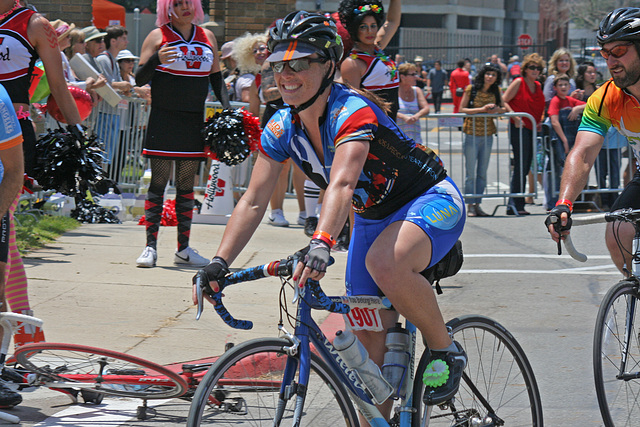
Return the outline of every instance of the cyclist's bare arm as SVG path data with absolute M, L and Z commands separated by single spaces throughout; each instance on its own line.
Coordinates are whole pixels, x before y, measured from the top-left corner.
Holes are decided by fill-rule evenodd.
M 604 139 L 604 137 L 596 133 L 587 131 L 580 131 L 577 135 L 574 147 L 570 151 L 566 159 L 562 176 L 559 196 L 559 200 L 568 200 L 572 203 L 576 199 L 583 190 L 588 180 L 589 173 L 601 149 Z M 548 229 L 553 240 L 557 242 L 561 238 L 555 230 L 553 226 L 549 224 Z M 562 227 L 567 224 L 567 215 L 562 213 L 561 221 Z M 568 234 L 570 230 L 566 230 L 563 234 Z
M 261 221 L 268 206 L 270 198 L 273 192 L 279 175 L 283 165 L 269 158 L 265 154 L 259 153 L 252 174 L 248 188 L 237 204 L 227 225 L 220 245 L 216 254 L 231 264 L 246 245 Z

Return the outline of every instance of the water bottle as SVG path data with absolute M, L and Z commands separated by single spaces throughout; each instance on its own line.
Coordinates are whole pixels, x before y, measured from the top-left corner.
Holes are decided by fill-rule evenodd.
M 122 199 L 120 195 L 114 193 L 114 188 L 109 188 L 108 193 L 102 196 L 99 203 L 101 207 L 102 206 L 110 210 L 122 221 L 124 218 Z
M 336 349 L 347 366 L 356 372 L 375 403 L 380 404 L 387 400 L 393 394 L 393 389 L 389 383 L 384 379 L 378 366 L 370 359 L 367 351 L 354 334 L 350 331 L 337 331 L 333 344 Z
M 403 385 L 406 383 L 405 379 L 410 360 L 410 355 L 409 351 L 410 343 L 410 336 L 407 330 L 402 327 L 400 323 L 396 323 L 394 327 L 388 329 L 386 337 L 385 344 L 388 350 L 385 354 L 382 369 L 383 376 L 389 383 L 393 387 L 395 392 L 395 396 L 400 397 L 404 395 Z

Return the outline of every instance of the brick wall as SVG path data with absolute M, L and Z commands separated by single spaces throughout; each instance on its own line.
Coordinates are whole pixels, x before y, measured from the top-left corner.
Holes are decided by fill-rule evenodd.
M 210 0 L 211 9 L 210 16 L 218 22 L 225 24 L 225 36 L 221 43 L 231 40 L 248 32 L 254 33 L 266 30 L 276 19 L 281 18 L 295 9 L 295 0 Z
M 52 0 L 36 1 L 32 0 L 32 2 L 40 13 L 44 15 L 51 21 L 61 19 L 69 23 L 73 23 L 80 28 L 91 25 L 92 11 L 91 0 Z
M 210 0 L 209 14 L 211 19 L 225 26 L 225 36 L 223 40 L 218 40 L 219 44 L 233 39 L 247 32 L 255 33 L 266 30 L 275 19 L 283 17 L 290 12 L 295 10 L 295 0 Z M 70 23 L 75 23 L 77 27 L 84 27 L 90 25 L 92 11 L 91 0 L 32 0 L 39 12 L 43 13 L 50 20 L 61 19 Z

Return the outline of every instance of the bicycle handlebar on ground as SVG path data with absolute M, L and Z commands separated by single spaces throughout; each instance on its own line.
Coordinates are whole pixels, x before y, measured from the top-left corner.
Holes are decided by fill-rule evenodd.
M 219 292 L 214 292 L 209 283 L 208 277 L 203 270 L 199 270 L 195 279 L 198 308 L 196 317 L 198 321 L 204 308 L 204 296 L 205 292 L 215 303 L 215 310 L 225 323 L 235 329 L 252 329 L 253 321 L 235 319 L 228 311 L 222 302 L 222 291 L 227 287 L 234 284 L 255 280 L 269 276 L 276 276 L 287 278 L 292 275 L 297 259 L 292 257 L 262 265 L 241 270 L 230 274 L 218 282 Z M 329 299 L 321 288 L 318 281 L 308 280 L 307 286 L 321 308 L 330 312 L 347 313 L 350 309 L 349 305 Z
M 640 209 L 629 209 L 622 209 L 607 213 L 603 213 L 580 217 L 572 217 L 572 225 L 576 226 L 609 222 L 620 221 L 629 222 L 635 224 L 640 221 Z M 573 244 L 571 237 L 568 234 L 563 240 L 566 251 L 571 257 L 580 262 L 586 262 L 588 256 L 579 252 L 578 252 Z

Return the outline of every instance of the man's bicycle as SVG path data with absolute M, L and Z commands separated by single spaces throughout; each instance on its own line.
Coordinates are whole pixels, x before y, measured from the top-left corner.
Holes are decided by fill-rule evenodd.
M 347 321 L 360 325 L 375 325 L 379 320 L 378 311 L 391 308 L 387 298 L 369 297 L 327 297 L 317 282 L 309 281 L 303 289 L 294 286 L 289 282 L 295 260 L 290 258 L 235 272 L 219 282 L 221 292 L 213 293 L 204 276 L 199 273 L 196 281 L 198 296 L 198 318 L 202 312 L 204 291 L 214 300 L 217 313 L 231 327 L 250 330 L 252 322 L 233 318 L 222 304 L 221 290 L 231 285 L 275 275 L 281 279 L 280 303 L 281 311 L 280 329 L 282 337 L 254 339 L 233 347 L 214 363 L 199 385 L 192 401 L 187 426 L 214 425 L 260 425 L 359 426 L 356 406 L 373 426 L 543 426 L 541 401 L 535 377 L 523 350 L 512 335 L 500 324 L 486 317 L 474 315 L 457 317 L 447 323 L 452 335 L 464 348 L 468 357 L 459 391 L 453 399 L 441 405 L 426 407 L 423 403 L 424 386 L 422 378 L 429 361 L 429 350 L 425 350 L 416 365 L 416 327 L 406 320 L 404 327 L 410 335 L 410 360 L 400 387 L 393 395 L 395 406 L 391 422 L 387 423 L 376 408 L 372 395 L 356 372 L 348 368 L 339 353 L 312 318 L 312 310 L 326 310 L 347 315 Z M 295 315 L 287 304 L 285 290 L 294 289 Z M 286 331 L 282 319 L 285 315 L 293 327 L 292 333 Z M 223 404 L 211 404 L 212 400 Z
M 596 392 L 602 418 L 607 427 L 620 426 L 636 426 L 640 417 L 640 277 L 640 210 L 624 209 L 613 212 L 580 217 L 572 216 L 573 226 L 618 221 L 632 224 L 636 230 L 632 248 L 632 268 L 629 277 L 620 281 L 608 290 L 600 306 L 596 320 L 593 347 L 593 364 Z M 582 262 L 587 261 L 587 256 L 577 251 L 569 236 L 564 241 L 568 253 L 575 259 Z

